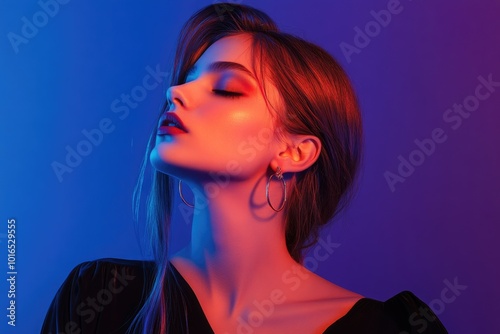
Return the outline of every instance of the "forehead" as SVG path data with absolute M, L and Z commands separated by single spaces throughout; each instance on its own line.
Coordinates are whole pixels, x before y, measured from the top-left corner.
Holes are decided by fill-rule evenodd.
M 253 72 L 252 67 L 252 36 L 248 34 L 240 34 L 237 35 L 225 37 L 212 44 L 201 56 L 196 63 L 197 68 L 203 68 L 213 62 L 220 61 L 233 62 L 238 63 L 244 66 L 248 69 Z

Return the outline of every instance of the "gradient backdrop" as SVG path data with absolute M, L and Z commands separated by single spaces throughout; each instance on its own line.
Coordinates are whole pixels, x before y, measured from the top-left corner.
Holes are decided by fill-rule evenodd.
M 333 54 L 347 70 L 359 94 L 366 132 L 366 151 L 359 192 L 348 211 L 321 236 L 336 245 L 326 260 L 308 256 L 307 266 L 332 281 L 366 296 L 384 300 L 403 290 L 411 290 L 434 309 L 451 333 L 500 333 L 498 321 L 499 280 L 500 166 L 498 129 L 500 125 L 500 20 L 500 2 L 491 0 L 476 1 L 382 0 L 329 1 L 243 0 L 271 15 L 282 29 L 317 43 Z M 145 87 L 143 80 L 150 72 L 166 72 L 180 26 L 194 11 L 212 1 L 78 1 L 58 0 L 20 1 L 1 0 L 0 16 L 0 171 L 0 332 L 5 333 L 37 333 L 53 296 L 71 269 L 80 262 L 105 257 L 143 259 L 134 230 L 131 197 L 148 137 L 162 103 L 167 84 L 160 74 Z M 8 220 L 16 220 L 16 327 L 8 326 L 7 246 Z M 175 239 L 172 248 L 179 249 L 189 238 L 189 226 L 179 213 L 174 228 Z M 70 160 L 71 167 L 57 174 L 53 164 L 69 165 L 66 159 L 70 150 L 80 150 L 84 156 Z M 85 135 L 99 128 L 102 136 L 89 145 Z

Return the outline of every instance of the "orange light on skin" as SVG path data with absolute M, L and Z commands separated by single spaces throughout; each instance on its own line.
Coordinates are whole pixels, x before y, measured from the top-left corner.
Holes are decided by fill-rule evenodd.
M 184 177 L 191 171 L 190 176 L 200 177 L 196 182 L 201 185 L 209 180 L 206 176 L 226 170 L 226 165 L 229 161 L 243 168 L 238 178 L 255 178 L 266 173 L 267 167 L 272 159 L 276 148 L 279 143 L 278 138 L 272 138 L 249 159 L 249 155 L 241 147 L 264 129 L 269 129 L 268 133 L 274 133 L 275 128 L 274 119 L 254 73 L 252 73 L 253 61 L 251 49 L 252 41 L 250 36 L 239 35 L 221 39 L 209 47 L 200 57 L 187 73 L 185 82 L 169 88 L 167 98 L 171 102 L 169 112 L 175 113 L 189 130 L 188 133 L 174 133 L 156 137 L 156 145 L 150 157 L 154 167 L 163 172 L 178 177 Z M 274 87 L 269 86 L 268 92 L 275 97 Z

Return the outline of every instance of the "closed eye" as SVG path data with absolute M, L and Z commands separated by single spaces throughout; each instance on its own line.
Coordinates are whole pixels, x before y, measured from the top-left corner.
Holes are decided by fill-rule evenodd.
M 213 89 L 212 91 L 217 95 L 225 97 L 234 98 L 235 98 L 239 97 L 243 95 L 243 93 L 229 91 L 217 89 Z

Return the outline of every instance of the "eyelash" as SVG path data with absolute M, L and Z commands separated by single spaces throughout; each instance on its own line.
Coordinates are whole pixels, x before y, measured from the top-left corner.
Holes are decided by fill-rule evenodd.
M 218 95 L 229 98 L 237 98 L 243 95 L 242 93 L 234 92 L 223 90 L 217 89 L 213 89 L 213 92 L 217 95 Z

